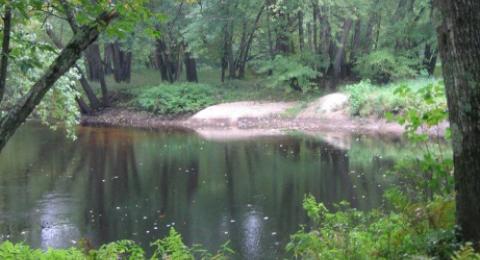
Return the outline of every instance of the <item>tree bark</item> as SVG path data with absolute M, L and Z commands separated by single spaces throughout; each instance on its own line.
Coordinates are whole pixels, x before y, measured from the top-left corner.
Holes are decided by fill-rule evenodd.
M 169 60 L 167 55 L 166 54 L 166 46 L 162 39 L 157 39 L 156 42 L 155 54 L 156 58 L 157 65 L 161 75 L 162 80 L 165 81 L 173 82 L 173 78 L 171 77 L 171 73 L 169 73 Z
M 12 23 L 11 25 L 12 15 L 12 11 L 11 7 L 8 3 L 5 7 L 5 13 L 3 19 L 3 33 L 2 46 L 0 66 L 0 103 L 2 102 L 5 91 L 6 85 L 7 72 L 9 55 L 10 51 L 10 38 Z
M 456 221 L 459 228 L 459 234 L 463 240 L 473 242 L 476 249 L 480 248 L 480 144 L 480 16 L 478 12 L 480 8 L 480 0 L 438 0 L 437 4 L 443 16 L 443 23 L 438 29 L 438 40 L 440 53 L 443 65 L 443 72 L 447 96 L 450 122 L 452 133 L 456 198 Z
M 75 65 L 75 66 L 78 71 L 80 75 L 79 81 L 88 99 L 90 104 L 90 109 L 88 106 L 81 98 L 78 98 L 77 102 L 83 114 L 90 114 L 92 110 L 96 110 L 100 107 L 100 103 L 98 99 L 92 89 L 82 70 L 79 66 Z M 50 38 L 55 46 L 60 50 L 64 48 L 64 45 L 59 38 L 58 38 L 50 27 L 46 27 L 46 33 Z
M 100 82 L 102 75 L 103 77 L 104 71 L 104 66 L 101 57 L 100 48 L 98 44 L 99 43 L 94 43 L 88 47 L 85 52 L 85 56 L 86 64 L 85 64 L 87 71 L 88 79 L 92 81 L 95 81 Z
M 304 36 L 304 24 L 303 26 L 304 15 L 302 11 L 300 10 L 297 15 L 298 17 L 298 24 L 299 42 L 299 48 L 301 52 L 302 50 L 303 52 L 305 43 Z
M 340 45 L 338 46 L 337 51 L 335 57 L 335 61 L 333 69 L 334 69 L 334 78 L 335 82 L 342 76 L 343 66 L 344 68 L 345 56 L 345 46 L 347 42 L 348 36 L 350 32 L 352 25 L 353 21 L 350 19 L 345 20 L 345 21 L 343 25 L 342 34 L 340 41 Z
M 97 39 L 100 33 L 105 30 L 112 20 L 119 16 L 116 12 L 104 12 L 98 16 L 94 22 L 86 26 L 80 27 L 74 35 L 72 39 L 53 62 L 40 79 L 32 86 L 30 90 L 5 116 L 0 119 L 0 152 L 7 142 L 19 127 L 27 118 L 41 101 L 46 93 L 51 89 L 56 81 L 73 66 L 87 47 Z
M 263 5 L 260 10 L 257 14 L 252 30 L 249 35 L 243 50 L 239 58 L 239 63 L 237 64 L 238 74 L 238 78 L 243 79 L 245 75 L 245 69 L 248 59 L 254 36 L 258 28 L 258 25 L 260 21 L 262 15 L 265 8 L 265 5 Z
M 307 23 L 307 34 L 308 48 L 311 50 L 313 50 L 313 46 L 312 29 L 312 25 L 309 21 L 309 23 Z
M 189 82 L 198 82 L 198 78 L 196 66 L 196 59 L 191 56 L 190 52 L 186 51 L 184 57 L 185 68 L 186 74 L 186 80 Z
M 132 55 L 131 51 L 122 50 L 120 43 L 117 41 L 110 44 L 110 46 L 112 53 L 111 59 L 112 57 L 113 72 L 114 78 L 116 82 L 130 82 L 131 74 L 131 67 Z
M 318 28 L 317 23 L 320 19 L 319 14 L 319 7 L 317 3 L 316 2 L 313 6 L 313 46 L 315 53 L 319 53 L 318 36 Z
M 75 14 L 66 0 L 60 0 L 65 12 L 67 19 L 72 31 L 77 34 L 79 27 L 75 19 Z M 109 106 L 108 93 L 108 89 L 106 84 L 104 71 L 103 65 L 98 68 L 97 76 L 101 86 L 102 96 L 102 100 L 103 106 Z M 99 49 L 98 44 L 91 43 L 87 48 L 91 45 L 95 47 L 89 51 L 85 52 L 85 57 L 87 61 L 87 64 L 91 62 L 93 64 L 102 64 L 102 62 Z M 88 61 L 88 59 L 92 59 L 92 61 Z M 87 70 L 89 69 L 87 65 Z M 81 84 L 84 86 L 84 83 Z M 85 82 L 89 83 L 85 80 Z
M 432 45 L 427 43 L 425 46 L 423 64 L 427 71 L 430 76 L 432 76 L 434 73 L 436 66 L 437 58 L 438 54 L 438 50 L 436 49 L 432 49 Z

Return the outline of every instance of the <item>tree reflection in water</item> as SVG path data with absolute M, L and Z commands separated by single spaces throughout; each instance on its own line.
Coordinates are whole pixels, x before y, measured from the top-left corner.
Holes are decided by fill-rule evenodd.
M 61 132 L 53 132 L 35 125 L 27 125 L 15 137 L 0 157 L 0 240 L 8 235 L 15 241 L 24 241 L 36 247 L 68 247 L 84 237 L 94 245 L 121 239 L 133 239 L 147 247 L 151 241 L 164 236 L 170 227 L 175 227 L 183 236 L 188 244 L 200 243 L 213 250 L 228 239 L 240 258 L 278 258 L 290 234 L 297 230 L 300 224 L 308 224 L 301 202 L 308 192 L 330 206 L 343 200 L 349 201 L 354 207 L 365 209 L 381 204 L 382 188 L 388 183 L 380 176 L 391 166 L 393 159 L 387 156 L 380 160 L 372 151 L 404 149 L 400 143 L 391 143 L 378 140 L 352 143 L 350 150 L 332 145 L 310 137 L 265 137 L 239 141 L 207 141 L 187 131 L 173 130 L 155 132 L 101 128 L 80 128 L 76 142 L 65 139 Z

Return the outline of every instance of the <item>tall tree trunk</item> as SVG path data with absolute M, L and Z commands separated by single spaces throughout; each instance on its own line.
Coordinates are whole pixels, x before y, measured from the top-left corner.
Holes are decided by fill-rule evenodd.
M 166 45 L 162 39 L 157 39 L 156 42 L 155 53 L 157 65 L 161 74 L 161 76 L 162 80 L 167 81 L 173 83 L 173 77 L 170 70 L 170 63 L 169 58 L 166 53 Z
M 334 43 L 331 38 L 331 28 L 329 20 L 327 14 L 328 14 L 328 10 L 324 7 L 321 8 L 323 9 L 317 8 L 317 14 L 319 22 L 320 23 L 322 27 L 320 36 L 321 40 L 321 46 L 322 47 L 318 46 L 318 50 L 324 57 L 330 59 L 327 61 L 331 64 L 333 62 L 334 58 Z M 331 68 L 327 68 L 328 71 Z
M 93 44 L 89 46 L 85 52 L 86 66 L 87 71 L 88 79 L 92 81 L 96 81 L 100 82 L 101 78 L 104 73 L 104 66 L 102 62 L 100 50 L 99 45 L 98 43 L 93 43 Z
M 267 28 L 267 34 L 270 59 L 273 61 L 275 58 L 274 45 L 273 41 L 271 24 L 270 20 L 271 18 L 269 13 L 266 18 Z M 268 75 L 272 75 L 273 71 L 271 69 L 268 71 Z
M 238 72 L 238 78 L 243 79 L 245 75 L 245 69 L 248 59 L 254 36 L 258 28 L 258 25 L 260 21 L 262 15 L 265 8 L 265 5 L 263 5 L 260 10 L 257 14 L 252 30 L 248 36 L 244 48 L 241 52 L 237 66 Z
M 107 43 L 104 46 L 104 57 L 103 61 L 104 65 L 104 73 L 105 75 L 109 75 L 113 73 L 112 56 L 113 55 L 112 50 Z
M 11 25 L 12 15 L 12 10 L 10 4 L 5 5 L 5 13 L 3 19 L 3 33 L 2 46 L 0 66 L 0 103 L 2 102 L 5 91 L 6 85 L 7 71 L 8 65 L 8 61 L 10 50 L 10 38 L 12 23 Z
M 372 44 L 373 31 L 375 26 L 377 17 L 375 13 L 374 15 L 371 16 L 368 21 L 364 39 L 362 45 L 362 49 L 364 53 L 366 53 L 370 52 Z
M 436 66 L 437 58 L 438 54 L 438 50 L 436 49 L 432 49 L 431 44 L 426 44 L 425 47 L 424 53 L 424 57 L 423 64 L 427 71 L 430 76 L 432 76 L 434 73 Z
M 303 52 L 305 43 L 304 34 L 304 27 L 303 23 L 304 17 L 303 11 L 299 10 L 297 15 L 298 17 L 298 24 L 299 42 L 299 48 L 301 52 L 302 50 Z
M 185 68 L 186 74 L 186 80 L 190 82 L 198 82 L 198 78 L 196 66 L 196 62 L 195 58 L 192 57 L 190 52 L 188 51 L 186 51 L 184 57 Z
M 225 82 L 226 72 L 228 68 L 228 54 L 229 56 L 228 47 L 228 41 L 229 37 L 228 28 L 228 21 L 224 26 L 224 34 L 223 55 L 221 61 L 221 82 Z
M 131 70 L 132 56 L 132 52 L 123 50 L 122 49 L 119 42 L 116 41 L 110 45 L 112 50 L 113 77 L 116 82 L 130 82 Z
M 312 25 L 309 21 L 309 23 L 307 23 L 307 34 L 308 48 L 311 50 L 315 49 L 313 47 L 313 42 L 312 29 Z
M 238 55 L 236 59 L 235 60 L 235 65 L 234 65 L 236 70 L 240 70 L 241 61 L 244 55 L 245 49 L 246 51 L 247 39 L 247 31 L 248 29 L 247 24 L 248 26 L 247 21 L 245 18 L 242 23 L 242 34 L 239 47 Z
M 377 50 L 379 46 L 378 47 L 380 34 L 381 28 L 382 18 L 381 13 L 378 17 L 377 21 L 376 32 L 376 37 L 374 47 L 375 50 Z
M 105 30 L 112 20 L 119 16 L 114 12 L 104 12 L 97 17 L 94 23 L 82 27 L 78 29 L 71 40 L 49 67 L 41 78 L 32 86 L 30 90 L 5 116 L 0 119 L 0 152 L 7 142 L 19 127 L 27 118 L 41 101 L 48 90 L 50 90 L 58 79 L 72 67 L 79 58 L 84 50 L 97 39 L 100 32 Z
M 113 74 L 116 82 L 130 82 L 131 74 L 131 67 L 132 55 L 131 51 L 122 49 L 121 45 L 118 41 L 114 41 L 116 42 L 110 44 L 110 46 L 112 53 Z
M 352 40 L 352 44 L 350 56 L 350 60 L 353 61 L 356 59 L 357 52 L 360 48 L 361 34 L 362 23 L 359 17 L 355 22 L 354 32 Z
M 317 53 L 319 52 L 318 37 L 318 29 L 317 22 L 319 21 L 321 22 L 319 15 L 319 7 L 317 3 L 316 2 L 313 6 L 313 47 L 315 52 Z
M 461 237 L 465 241 L 473 242 L 476 249 L 480 248 L 480 142 L 480 17 L 479 13 L 480 7 L 480 0 L 439 0 L 437 4 L 444 18 L 442 25 L 438 28 L 438 39 L 440 54 L 443 65 L 443 72 L 446 89 L 452 135 L 455 174 L 456 204 L 456 220 Z
M 334 77 L 335 83 L 342 76 L 345 60 L 345 48 L 350 30 L 352 26 L 353 21 L 350 19 L 346 19 L 343 25 L 342 33 L 340 41 L 340 45 L 338 46 L 337 51 L 335 56 L 335 60 L 333 68 L 334 70 Z
M 89 46 L 85 52 L 85 57 L 87 61 L 87 70 L 90 78 L 95 80 L 99 82 L 100 84 L 102 95 L 102 102 L 104 106 L 109 106 L 108 93 L 108 88 L 106 83 L 104 69 L 103 62 L 101 58 L 100 48 L 97 42 L 93 44 Z
M 233 21 L 230 22 L 230 23 L 228 35 L 227 52 L 228 69 L 229 73 L 229 79 L 231 79 L 235 78 L 235 72 L 236 72 L 234 55 L 233 50 L 233 44 L 234 26 Z

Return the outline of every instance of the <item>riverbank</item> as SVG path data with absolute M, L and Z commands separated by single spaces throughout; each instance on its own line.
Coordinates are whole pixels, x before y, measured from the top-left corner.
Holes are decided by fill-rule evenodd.
M 109 108 L 90 116 L 84 116 L 81 120 L 81 125 L 117 127 L 128 127 L 148 129 L 158 129 L 168 127 L 174 127 L 185 128 L 201 132 L 208 136 L 213 133 L 226 136 L 225 132 L 231 135 L 249 135 L 253 132 L 264 135 L 277 134 L 288 131 L 325 132 L 345 132 L 378 135 L 403 135 L 404 127 L 395 122 L 389 122 L 385 119 L 373 117 L 362 118 L 349 116 L 347 105 L 348 101 L 347 95 L 340 93 L 335 93 L 320 98 L 307 104 L 302 104 L 298 102 L 277 102 L 255 101 L 224 103 L 210 106 L 192 115 L 171 117 L 156 115 L 152 113 L 121 108 Z M 434 129 L 425 130 L 432 136 L 443 135 L 448 124 L 446 123 Z

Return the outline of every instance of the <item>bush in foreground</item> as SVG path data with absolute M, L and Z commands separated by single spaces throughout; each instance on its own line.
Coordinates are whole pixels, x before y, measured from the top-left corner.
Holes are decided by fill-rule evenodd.
M 461 245 L 456 239 L 454 229 L 454 196 L 440 196 L 427 203 L 413 203 L 396 189 L 386 193 L 387 200 L 392 204 L 393 210 L 389 211 L 376 210 L 369 212 L 363 212 L 352 208 L 346 203 L 337 204 L 337 212 L 330 212 L 322 203 L 318 203 L 311 195 L 305 198 L 303 205 L 309 217 L 312 221 L 312 227 L 308 232 L 305 227 L 291 236 L 291 240 L 287 247 L 287 251 L 298 259 L 458 259 L 480 259 L 480 254 L 475 253 L 471 245 Z
M 45 260 L 113 260 L 128 259 L 132 260 L 155 259 L 164 259 L 187 260 L 199 259 L 220 260 L 226 259 L 234 253 L 228 246 L 228 242 L 222 246 L 220 250 L 214 254 L 208 252 L 198 245 L 191 247 L 187 247 L 183 242 L 180 234 L 172 228 L 168 236 L 153 243 L 154 252 L 151 258 L 146 257 L 144 250 L 133 241 L 124 240 L 107 244 L 102 246 L 97 250 L 88 250 L 79 248 L 61 249 L 49 249 L 45 251 L 38 249 L 33 249 L 26 245 L 22 244 L 14 244 L 8 241 L 0 244 L 0 259 Z

